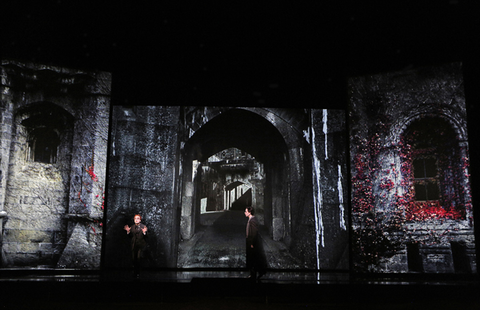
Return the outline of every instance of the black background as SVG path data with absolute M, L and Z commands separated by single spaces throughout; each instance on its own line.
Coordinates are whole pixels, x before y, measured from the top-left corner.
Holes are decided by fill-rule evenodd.
M 307 107 L 345 107 L 347 103 L 346 77 L 462 60 L 467 71 L 478 71 L 479 6 L 475 1 L 448 0 L 430 1 L 282 1 L 257 3 L 222 1 L 215 3 L 169 1 L 170 4 L 157 1 L 134 1 L 113 3 L 109 1 L 59 1 L 3 1 L 2 8 L 1 57 L 51 64 L 79 69 L 107 71 L 113 73 L 113 104 L 196 105 L 253 105 Z

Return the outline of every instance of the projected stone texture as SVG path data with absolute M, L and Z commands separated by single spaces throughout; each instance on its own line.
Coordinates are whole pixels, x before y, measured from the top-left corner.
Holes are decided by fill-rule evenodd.
M 311 110 L 311 128 L 309 134 L 312 146 L 312 165 L 313 195 L 315 215 L 316 249 L 317 265 L 322 268 L 329 269 L 348 269 L 348 257 L 349 219 L 346 201 L 347 189 L 347 160 L 345 121 L 345 115 L 343 111 L 321 110 Z
M 468 174 L 469 166 L 465 100 L 461 64 L 454 64 L 354 78 L 349 81 L 350 91 L 350 124 L 353 230 L 353 262 L 357 271 L 398 272 L 476 272 L 475 257 L 474 227 Z
M 124 225 L 133 225 L 133 215 L 139 214 L 143 217 L 142 221 L 148 228 L 148 242 L 146 265 L 160 267 L 175 267 L 177 246 L 179 236 L 178 229 L 178 196 L 176 187 L 177 177 L 182 173 L 179 169 L 180 144 L 179 137 L 182 133 L 179 123 L 181 119 L 179 107 L 114 107 L 113 112 L 113 119 L 111 135 L 111 146 L 110 160 L 106 244 L 106 266 L 130 266 L 130 240 L 123 229 Z
M 346 258 L 346 239 L 333 237 L 344 234 L 339 197 L 343 197 L 344 180 L 339 176 L 345 169 L 344 148 L 335 149 L 342 144 L 341 134 L 344 114 L 337 111 L 328 116 L 329 131 L 321 136 L 331 136 L 326 143 L 321 137 L 317 142 L 330 147 L 331 156 L 328 161 L 323 159 L 320 174 L 333 172 L 333 176 L 324 175 L 320 179 L 322 192 L 327 199 L 323 207 L 326 241 L 322 249 L 317 249 L 315 243 L 316 236 L 315 215 L 313 203 L 311 125 L 318 131 L 323 132 L 324 115 L 311 117 L 309 110 L 292 109 L 206 107 L 114 107 L 111 137 L 111 159 L 108 200 L 106 246 L 106 264 L 110 267 L 129 267 L 129 241 L 122 228 L 137 212 L 142 214 L 150 232 L 146 265 L 154 267 L 244 267 L 244 220 L 241 210 L 236 210 L 238 204 L 250 202 L 259 212 L 268 253 L 270 268 L 319 268 L 341 269 L 349 268 Z M 228 155 L 236 152 L 232 148 L 242 151 L 232 162 Z M 239 216 L 221 216 L 225 212 L 240 212 Z M 219 248 L 218 244 L 227 244 L 230 237 L 232 246 Z M 226 225 L 234 219 L 242 221 L 236 225 Z M 226 228 L 229 234 L 215 234 Z
M 1 66 L 1 139 L 0 170 L 1 174 L 0 209 L 6 213 L 0 226 L 2 230 L 2 266 L 60 267 L 99 268 L 102 229 L 100 223 L 103 217 L 103 186 L 105 178 L 111 75 L 104 72 L 89 72 L 46 65 L 4 60 Z M 89 257 L 79 261 L 78 253 Z M 89 244 L 78 248 L 76 244 Z

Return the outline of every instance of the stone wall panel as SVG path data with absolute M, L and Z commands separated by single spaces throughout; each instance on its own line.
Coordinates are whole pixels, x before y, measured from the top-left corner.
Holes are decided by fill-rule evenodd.
M 368 227 L 379 233 L 377 242 L 382 244 L 376 249 L 360 250 L 358 246 L 365 247 L 371 241 L 361 245 L 353 243 L 354 253 L 370 252 L 362 258 L 366 260 L 373 254 L 380 259 L 374 259 L 378 265 L 373 269 L 378 272 L 410 272 L 404 258 L 400 259 L 401 255 L 408 256 L 407 252 L 402 250 L 406 245 L 413 242 L 422 245 L 424 272 L 433 273 L 456 273 L 452 264 L 452 253 L 448 249 L 451 242 L 466 242 L 474 247 L 473 221 L 468 173 L 468 152 L 465 95 L 463 85 L 462 66 L 459 62 L 402 71 L 353 78 L 349 81 L 350 89 L 350 113 L 349 117 L 351 174 L 355 181 L 352 185 L 352 201 L 357 202 L 353 206 L 352 224 L 354 233 L 358 233 Z M 436 158 L 437 174 L 451 173 L 448 181 L 439 180 L 443 187 L 448 187 L 448 191 L 456 192 L 455 204 L 464 206 L 466 213 L 465 218 L 436 218 L 430 214 L 425 218 L 406 219 L 406 215 L 411 212 L 411 205 L 415 205 L 435 203 L 444 204 L 436 213 L 440 214 L 444 210 L 450 209 L 450 203 L 444 200 L 448 196 L 446 189 L 439 198 L 421 202 L 414 197 L 414 185 L 409 180 L 409 172 L 413 168 L 411 148 L 416 141 L 406 143 L 405 137 L 413 124 L 420 124 L 430 119 L 437 120 L 438 129 L 455 137 L 447 141 L 445 137 L 439 144 L 452 145 L 448 153 L 428 155 Z M 446 167 L 440 166 L 440 155 L 449 156 L 450 164 Z M 393 252 L 401 262 L 395 262 L 390 258 Z M 359 261 L 364 271 L 368 263 Z M 366 223 L 365 218 L 371 217 L 372 222 Z M 389 250 L 378 250 L 383 246 Z M 461 173 L 453 173 L 454 169 Z M 429 210 L 422 207 L 423 212 Z
M 176 138 L 178 134 L 176 127 L 179 119 L 179 107 L 155 107 L 137 107 L 133 109 L 118 107 L 112 112 L 119 118 L 114 118 L 111 135 L 112 143 L 112 150 L 110 166 L 109 195 L 107 215 L 106 254 L 106 266 L 130 266 L 130 251 L 124 235 L 123 226 L 132 224 L 133 215 L 137 213 L 142 214 L 143 222 L 149 227 L 148 248 L 147 258 L 144 264 L 154 267 L 176 266 L 176 255 L 175 250 L 179 233 L 175 227 L 180 222 L 174 219 L 177 215 L 177 206 L 174 200 L 176 159 L 178 146 Z
M 2 138 L 1 167 L 4 183 L 0 209 L 6 211 L 7 215 L 4 227 L 0 226 L 3 235 L 2 248 L 9 253 L 2 264 L 8 266 L 44 266 L 55 267 L 73 229 L 74 223 L 69 221 L 74 218 L 85 220 L 100 233 L 102 216 L 101 205 L 103 183 L 106 179 L 105 171 L 107 138 L 110 102 L 111 76 L 108 72 L 92 72 L 10 60 L 2 60 L 2 82 L 0 86 L 2 119 L 2 135 L 7 135 Z M 31 143 L 40 139 L 33 134 L 36 128 L 47 128 L 58 135 L 59 144 L 55 146 L 57 151 L 50 160 L 39 162 L 34 157 L 36 144 Z M 26 248 L 44 245 L 36 254 L 18 255 L 7 249 L 10 242 L 20 242 L 19 246 Z M 23 231 L 23 237 L 17 234 L 13 238 L 9 230 Z M 93 181 L 87 172 L 90 168 L 97 180 Z M 100 247 L 89 250 L 100 252 Z M 99 263 L 94 266 L 88 268 L 99 268 Z M 97 188 L 91 188 L 94 181 Z M 85 253 L 85 248 L 77 250 Z M 41 237 L 46 233 L 50 237 Z

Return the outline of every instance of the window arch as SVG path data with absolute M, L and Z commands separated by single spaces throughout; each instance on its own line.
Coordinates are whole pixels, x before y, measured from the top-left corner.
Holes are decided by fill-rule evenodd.
M 60 142 L 59 136 L 57 132 L 50 128 L 36 128 L 32 130 L 29 135 L 29 140 L 30 160 L 37 162 L 45 163 L 50 164 L 56 163 L 57 157 L 57 150 L 59 146 Z
M 30 161 L 49 164 L 54 164 L 66 156 L 66 149 L 71 148 L 71 142 L 74 120 L 73 116 L 62 108 L 50 102 L 39 102 L 20 108 L 17 112 L 17 116 L 18 121 L 21 125 L 22 131 L 25 135 L 26 149 L 26 159 Z
M 462 186 L 465 177 L 462 171 L 460 146 L 457 135 L 448 121 L 439 117 L 423 117 L 412 122 L 404 132 L 404 142 L 405 150 L 403 158 L 405 159 L 403 171 L 407 180 L 409 203 L 407 207 L 406 214 L 408 220 L 421 220 L 435 218 L 446 218 L 465 219 L 465 201 Z

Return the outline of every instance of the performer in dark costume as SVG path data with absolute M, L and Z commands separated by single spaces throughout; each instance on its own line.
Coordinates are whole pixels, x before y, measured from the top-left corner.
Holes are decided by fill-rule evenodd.
M 251 207 L 247 207 L 245 210 L 245 216 L 249 218 L 246 227 L 246 262 L 247 268 L 250 272 L 249 278 L 256 280 L 258 271 L 258 279 L 263 276 L 266 272 L 266 266 L 267 266 L 265 254 L 264 254 L 262 241 L 259 232 L 259 223 L 257 219 L 254 215 L 254 209 Z
M 124 226 L 124 229 L 131 238 L 132 257 L 134 268 L 135 275 L 138 276 L 139 274 L 141 264 L 141 260 L 143 252 L 146 246 L 147 228 L 144 224 L 141 223 L 141 217 L 138 213 L 134 217 L 134 224 L 130 227 L 127 225 Z

